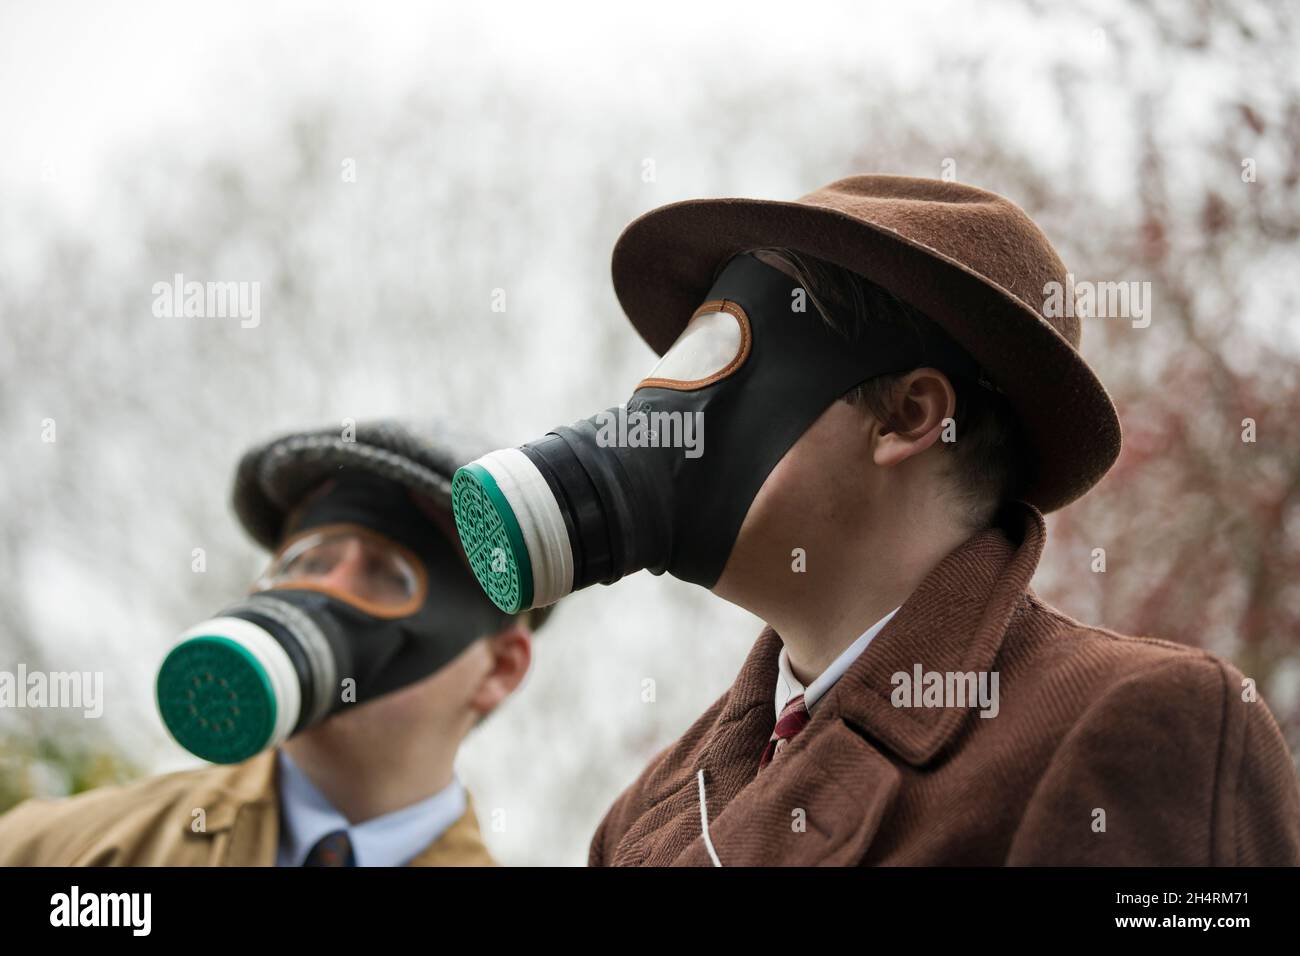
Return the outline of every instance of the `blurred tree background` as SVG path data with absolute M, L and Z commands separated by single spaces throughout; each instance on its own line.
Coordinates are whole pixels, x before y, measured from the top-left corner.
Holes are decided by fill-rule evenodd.
M 278 432 L 388 414 L 456 417 L 514 444 L 621 400 L 654 359 L 620 315 L 608 278 L 608 254 L 621 228 L 642 211 L 677 199 L 721 194 L 790 199 L 846 174 L 869 171 L 955 178 L 1009 195 L 1038 220 L 1080 280 L 1152 283 L 1151 324 L 1087 319 L 1083 350 L 1117 400 L 1126 444 L 1116 470 L 1086 499 L 1054 517 L 1036 589 L 1069 615 L 1119 630 L 1208 647 L 1254 677 L 1296 750 L 1300 748 L 1300 345 L 1295 325 L 1300 219 L 1300 103 L 1294 4 L 1099 2 L 1069 6 L 1009 4 L 738 6 L 673 5 L 597 14 L 575 26 L 524 6 L 478 13 L 231 4 L 217 20 L 146 5 L 125 19 L 85 4 L 0 15 L 0 119 L 17 132 L 0 181 L 0 570 L 0 668 L 103 671 L 106 702 L 101 720 L 55 711 L 0 711 L 0 805 L 191 764 L 166 737 L 152 708 L 152 676 L 173 636 L 245 590 L 262 559 L 236 526 L 227 501 L 233 465 L 246 446 Z M 730 683 L 760 623 L 697 588 L 644 574 L 567 599 L 537 643 L 535 669 L 524 689 L 472 737 L 459 768 L 481 808 L 505 811 L 484 836 L 504 863 L 583 863 L 588 837 L 615 794 Z M 180 273 L 191 281 L 259 281 L 262 322 L 154 317 L 152 285 Z M 1242 442 L 1243 419 L 1255 421 L 1257 442 Z M 57 441 L 41 441 L 45 420 L 56 421 Z M 193 549 L 204 549 L 206 571 L 192 571 Z

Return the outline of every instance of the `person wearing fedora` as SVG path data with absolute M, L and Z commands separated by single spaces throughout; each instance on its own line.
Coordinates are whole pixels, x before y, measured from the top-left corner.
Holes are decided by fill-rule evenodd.
M 451 474 L 485 444 L 439 424 L 424 428 L 384 421 L 282 436 L 248 451 L 237 468 L 232 501 L 244 529 L 273 556 L 249 594 L 183 634 L 159 668 L 156 695 L 163 722 L 180 745 L 218 766 L 189 770 L 57 800 L 28 800 L 0 818 L 0 865 L 492 866 L 469 796 L 453 771 L 456 754 L 466 734 L 518 687 L 530 665 L 531 634 L 547 614 L 506 615 L 492 605 L 476 586 L 456 541 L 449 509 Z
M 615 291 L 632 324 L 661 359 L 624 405 L 465 465 L 453 479 L 453 512 L 474 573 L 499 607 L 519 611 L 647 567 L 703 586 L 767 622 L 731 687 L 615 800 L 590 843 L 591 865 L 1300 864 L 1300 791 L 1292 758 L 1272 715 L 1236 667 L 1208 653 L 1149 637 L 1131 637 L 1079 622 L 1042 602 L 1029 585 L 1047 538 L 1043 515 L 1078 499 L 1103 477 L 1120 452 L 1121 429 L 1110 397 L 1079 352 L 1081 325 L 1073 310 L 1045 309 L 1050 289 L 1066 287 L 1066 269 L 1040 229 L 1008 199 L 964 184 L 903 177 L 854 175 L 792 202 L 726 199 L 679 202 L 648 212 L 625 229 L 612 254 Z M 692 421 L 691 452 L 679 441 Z

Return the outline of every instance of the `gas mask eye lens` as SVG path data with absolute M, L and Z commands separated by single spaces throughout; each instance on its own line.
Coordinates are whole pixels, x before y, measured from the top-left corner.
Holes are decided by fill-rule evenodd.
M 322 540 L 318 537 L 309 541 L 304 547 L 297 543 L 285 552 L 281 564 L 280 576 L 286 578 L 327 576 L 340 561 L 345 540 L 340 536 L 335 538 Z
M 341 527 L 307 533 L 291 541 L 273 560 L 271 565 L 256 584 L 258 589 L 286 588 L 299 585 L 328 590 L 344 600 L 352 599 L 383 609 L 398 609 L 409 605 L 419 592 L 421 579 L 408 552 L 380 535 L 360 528 Z
M 720 299 L 707 302 L 699 308 L 673 344 L 638 387 L 656 386 L 679 389 L 698 388 L 723 378 L 735 371 L 748 357 L 751 335 L 748 317 L 738 305 Z

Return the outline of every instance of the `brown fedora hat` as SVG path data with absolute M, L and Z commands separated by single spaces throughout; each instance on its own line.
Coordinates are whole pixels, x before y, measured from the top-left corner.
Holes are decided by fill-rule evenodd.
M 636 329 L 658 355 L 670 347 L 710 288 L 717 266 L 731 256 L 755 247 L 786 246 L 858 273 L 934 319 L 982 366 L 991 382 L 1008 398 L 1025 431 L 1034 468 L 1023 497 L 1046 513 L 1079 498 L 1105 474 L 1120 453 L 1121 434 L 1117 413 L 1103 385 L 1079 354 L 1080 324 L 1076 315 L 1046 318 L 1041 314 L 1049 281 L 1067 289 L 1066 268 L 1043 233 L 1018 206 L 993 193 L 958 183 L 898 176 L 865 175 L 844 178 L 792 202 L 733 198 L 690 200 L 666 205 L 640 216 L 624 230 L 613 250 L 612 273 L 617 298 Z

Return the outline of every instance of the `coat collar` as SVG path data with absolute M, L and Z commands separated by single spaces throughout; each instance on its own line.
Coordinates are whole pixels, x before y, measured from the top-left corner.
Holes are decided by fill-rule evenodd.
M 842 718 L 914 767 L 927 763 L 950 741 L 968 715 L 968 709 L 952 707 L 919 708 L 894 706 L 891 700 L 896 685 L 892 679 L 899 671 L 911 675 L 918 664 L 924 672 L 990 672 L 1013 614 L 1026 595 L 1046 539 L 1045 522 L 1040 512 L 1031 505 L 1016 503 L 1002 510 L 996 525 L 977 533 L 943 559 L 928 575 L 862 655 L 820 701 L 815 714 Z
M 771 702 L 781 641 L 771 628 L 763 630 L 726 700 L 713 731 L 691 760 L 691 776 L 704 772 L 711 838 L 724 865 L 856 863 L 866 855 L 900 786 L 899 762 L 915 767 L 927 763 L 952 741 L 969 712 L 962 708 L 897 708 L 891 703 L 892 675 L 920 664 L 925 671 L 986 671 L 992 668 L 1014 610 L 1021 604 L 1042 551 L 1046 528 L 1041 514 L 1031 506 L 1018 503 L 1004 509 L 996 526 L 977 533 L 939 562 L 859 658 L 819 702 L 807 727 L 761 775 L 756 774 L 757 759 L 774 723 Z M 673 862 L 684 865 L 709 865 L 710 859 L 700 835 Z
M 491 856 L 482 838 L 472 798 L 467 795 L 466 811 L 445 831 L 427 847 L 411 860 L 409 866 L 420 867 L 453 866 L 495 866 L 496 862 Z
M 988 671 L 999 652 L 1010 617 L 1026 593 L 1045 544 L 1046 530 L 1042 514 L 1032 506 L 1018 501 L 1004 508 L 994 526 L 976 533 L 937 564 L 868 647 L 818 703 L 812 720 L 829 722 L 841 717 L 913 765 L 923 765 L 939 751 L 961 724 L 966 712 L 958 708 L 897 708 L 891 703 L 894 673 L 912 674 L 917 663 L 927 672 Z M 770 711 L 782 641 L 772 628 L 766 626 L 750 652 L 722 711 L 722 722 L 739 721 L 760 704 Z
M 274 806 L 277 797 L 276 776 L 276 750 L 266 750 L 234 766 L 211 767 L 200 772 L 201 784 L 195 791 L 193 800 L 195 808 L 204 808 L 206 834 L 216 834 L 230 830 L 247 807 Z
M 221 858 L 214 861 L 222 865 L 274 865 L 279 831 L 276 774 L 276 750 L 266 750 L 239 764 L 209 768 L 199 774 L 200 782 L 188 801 L 195 808 L 201 808 L 204 814 L 203 829 L 195 829 L 195 821 L 187 819 L 180 824 L 197 837 L 218 840 L 213 849 Z
M 219 863 L 226 866 L 275 865 L 279 837 L 279 804 L 276 750 L 271 749 L 233 766 L 213 767 L 201 772 L 202 780 L 186 803 L 204 811 L 204 830 L 196 831 L 191 818 L 181 822 L 187 833 L 200 837 L 214 838 L 226 835 Z M 411 860 L 411 866 L 475 866 L 495 865 L 481 837 L 471 798 L 467 795 L 467 809 L 450 827 Z

